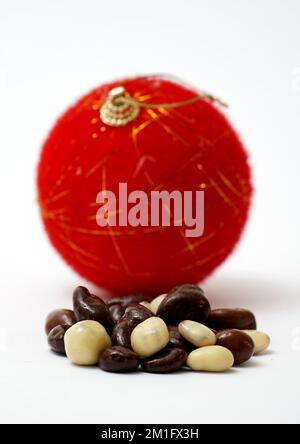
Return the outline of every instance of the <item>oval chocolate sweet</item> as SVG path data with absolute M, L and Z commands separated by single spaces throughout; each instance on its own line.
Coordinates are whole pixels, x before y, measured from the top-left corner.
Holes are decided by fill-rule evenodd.
M 141 365 L 143 370 L 147 372 L 154 373 L 170 373 L 179 370 L 185 363 L 187 358 L 187 354 L 184 349 L 180 348 L 167 348 L 152 356 L 141 361 Z
M 73 299 L 74 311 L 77 321 L 88 320 L 93 320 L 101 323 L 108 332 L 112 332 L 111 331 L 114 325 L 111 315 L 108 308 L 103 300 L 92 294 L 84 287 L 80 287 L 82 286 L 76 288 L 73 294 Z
M 125 312 L 123 316 L 123 319 L 127 319 L 127 320 L 132 322 L 136 325 L 137 325 L 142 322 L 151 317 L 153 317 L 153 313 L 146 307 L 142 305 L 138 304 L 130 304 L 130 305 L 126 307 Z
M 51 330 L 55 327 L 59 325 L 62 325 L 71 326 L 76 323 L 75 313 L 71 310 L 65 309 L 58 309 L 50 312 L 46 318 L 45 329 L 46 334 L 48 335 Z
M 112 339 L 112 344 L 116 346 L 120 346 L 131 349 L 131 334 L 136 325 L 130 321 L 126 319 L 121 319 L 114 327 L 112 334 L 111 341 Z
M 220 309 L 216 309 L 211 311 L 207 320 L 207 324 L 209 327 L 218 331 L 227 329 L 250 330 L 256 330 L 257 326 L 256 320 L 254 315 L 251 311 L 244 309 L 238 308 L 234 309 L 226 308 L 222 308 Z
M 71 327 L 68 325 L 57 325 L 49 332 L 48 337 L 48 343 L 51 349 L 55 352 L 61 354 L 66 354 L 65 349 L 64 338 L 66 331 Z
M 123 315 L 125 310 L 121 303 L 117 303 L 109 306 L 109 311 L 112 319 L 114 323 L 116 323 L 120 320 Z
M 136 353 L 129 349 L 124 347 L 118 346 L 113 346 L 115 347 L 108 348 L 103 352 L 100 358 L 99 365 L 101 369 L 110 372 L 115 372 L 120 373 L 136 371 L 139 366 L 139 358 Z
M 184 320 L 193 320 L 201 323 L 205 323 L 210 312 L 210 305 L 202 289 L 195 285 L 186 284 L 177 287 L 169 292 L 165 298 L 161 302 L 158 308 L 157 315 L 158 316 L 165 320 L 168 325 L 177 325 Z
M 247 334 L 242 331 L 234 329 L 227 330 L 221 331 L 217 334 L 217 345 L 224 347 L 230 350 L 234 357 L 234 365 L 239 365 L 247 361 L 252 357 L 254 353 L 255 347 L 253 340 Z

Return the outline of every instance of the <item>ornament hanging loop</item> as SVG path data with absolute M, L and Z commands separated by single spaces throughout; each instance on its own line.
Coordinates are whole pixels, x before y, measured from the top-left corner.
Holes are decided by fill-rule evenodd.
M 228 105 L 220 99 L 210 94 L 206 93 L 193 97 L 184 101 L 169 103 L 154 104 L 148 103 L 142 103 L 137 101 L 128 94 L 123 86 L 118 87 L 114 88 L 110 91 L 106 100 L 102 107 L 100 109 L 100 117 L 103 123 L 113 127 L 121 127 L 126 125 L 138 117 L 141 108 L 152 109 L 157 109 L 161 108 L 170 109 L 191 105 L 201 100 L 204 100 L 209 102 L 216 103 L 227 108 Z

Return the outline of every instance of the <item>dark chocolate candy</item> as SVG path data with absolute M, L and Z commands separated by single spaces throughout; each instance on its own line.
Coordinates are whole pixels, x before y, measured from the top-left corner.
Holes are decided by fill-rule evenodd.
M 130 321 L 126 319 L 121 319 L 115 326 L 113 330 L 111 339 L 113 345 L 120 346 L 127 348 L 131 348 L 131 342 L 130 340 L 131 334 L 136 325 Z
M 109 306 L 109 309 L 113 322 L 116 323 L 120 320 L 124 313 L 125 309 L 122 304 L 118 303 L 117 303 Z
M 50 347 L 54 352 L 66 355 L 65 351 L 64 338 L 65 332 L 71 327 L 67 325 L 57 325 L 49 332 L 48 337 L 48 343 Z
M 110 372 L 129 372 L 136 371 L 139 366 L 139 359 L 138 355 L 131 350 L 127 348 L 119 346 L 115 346 L 106 349 L 102 354 L 100 358 L 99 365 L 101 369 Z
M 201 323 L 205 323 L 210 312 L 210 305 L 202 289 L 195 285 L 185 284 L 171 290 L 163 300 L 158 307 L 157 316 L 162 318 L 168 325 L 178 325 L 181 321 L 188 320 L 193 320 Z
M 244 309 L 238 308 L 234 309 L 224 308 L 216 309 L 211 311 L 207 320 L 207 325 L 211 328 L 217 330 L 217 331 L 225 329 L 253 330 L 256 330 L 257 326 L 256 320 L 254 315 L 251 311 Z
M 126 307 L 124 315 L 122 319 L 127 319 L 127 320 L 132 322 L 136 325 L 137 325 L 142 322 L 151 317 L 153 317 L 153 314 L 149 309 L 142 305 L 138 304 L 130 304 L 130 305 Z
M 254 353 L 255 347 L 253 340 L 247 334 L 242 331 L 235 329 L 228 330 L 224 330 L 217 333 L 217 345 L 222 346 L 226 348 L 231 351 L 234 357 L 234 365 L 239 365 L 247 361 L 252 357 Z
M 65 309 L 57 309 L 49 313 L 46 319 L 45 327 L 45 331 L 47 335 L 48 335 L 51 330 L 55 327 L 59 325 L 64 325 L 71 326 L 76 323 L 75 313 L 71 310 Z
M 86 320 L 93 320 L 98 322 L 102 324 L 108 332 L 111 332 L 114 325 L 110 312 L 103 300 L 92 294 L 84 287 L 80 287 L 82 286 L 76 288 L 73 294 L 73 299 L 74 311 L 77 321 Z
M 184 349 L 180 348 L 167 348 L 148 358 L 142 360 L 141 363 L 142 369 L 147 372 L 154 373 L 170 373 L 179 370 L 185 363 L 187 358 L 187 354 Z

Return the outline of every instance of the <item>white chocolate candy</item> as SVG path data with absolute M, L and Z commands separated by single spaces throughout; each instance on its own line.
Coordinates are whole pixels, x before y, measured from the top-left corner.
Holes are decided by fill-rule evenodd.
M 255 346 L 255 350 L 254 353 L 255 355 L 263 352 L 269 347 L 271 340 L 270 338 L 266 333 L 255 330 L 243 330 L 244 332 L 250 336 L 253 341 Z
M 155 299 L 154 298 L 150 304 L 151 310 L 153 314 L 156 314 L 159 306 L 160 304 L 167 295 L 168 294 L 163 294 L 158 296 Z
M 107 348 L 111 346 L 111 339 L 103 326 L 98 322 L 91 320 L 84 320 L 75 324 L 66 331 L 64 338 L 66 353 L 68 358 L 73 364 L 82 365 L 93 365 L 98 363 L 101 353 Z
M 234 363 L 234 357 L 232 353 L 227 349 L 223 347 L 219 346 L 206 346 L 208 347 L 199 348 L 191 352 L 188 356 L 187 360 L 187 364 L 191 369 L 195 371 L 218 372 L 223 372 L 230 369 Z
M 178 325 L 178 329 L 180 333 L 186 340 L 190 342 L 197 347 L 211 346 L 216 344 L 216 336 L 209 328 L 202 324 L 194 321 L 189 320 L 185 320 Z
M 131 334 L 131 346 L 135 353 L 142 357 L 147 357 L 151 356 L 156 353 L 162 349 L 168 344 L 169 340 L 169 332 L 167 326 L 164 321 L 160 318 L 156 317 L 150 317 L 136 326 L 133 330 Z

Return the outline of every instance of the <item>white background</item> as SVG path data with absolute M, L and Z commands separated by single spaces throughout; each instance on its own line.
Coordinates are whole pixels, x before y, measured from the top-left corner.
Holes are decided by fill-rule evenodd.
M 299 422 L 300 416 L 300 234 L 299 189 L 300 131 L 300 2 L 296 0 L 150 0 L 78 1 L 72 0 L 34 1 L 0 0 L 0 190 L 1 194 L 0 245 L 0 422 L 191 423 L 246 422 Z M 35 193 L 35 169 L 42 141 L 58 115 L 76 98 L 98 84 L 121 76 L 158 72 L 174 74 L 221 97 L 231 104 L 228 114 L 248 147 L 254 169 L 256 193 L 251 218 L 241 244 L 234 254 L 204 285 L 214 306 L 240 306 L 252 308 L 257 314 L 260 327 L 272 336 L 272 347 L 269 353 L 227 374 L 219 375 L 187 373 L 166 376 L 143 374 L 125 376 L 74 367 L 49 352 L 43 332 L 44 317 L 51 308 L 70 305 L 72 288 L 82 282 L 61 260 L 49 245 L 40 223 Z

